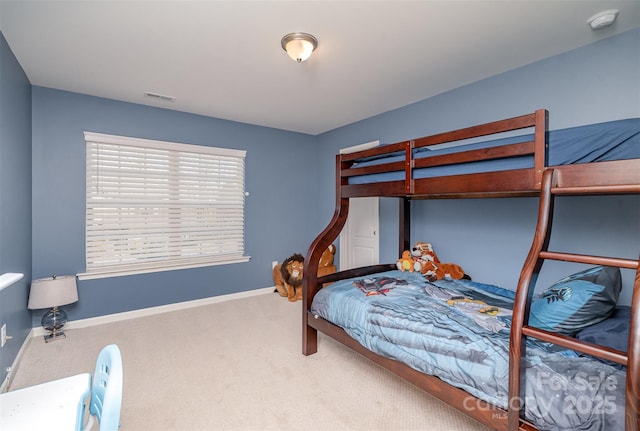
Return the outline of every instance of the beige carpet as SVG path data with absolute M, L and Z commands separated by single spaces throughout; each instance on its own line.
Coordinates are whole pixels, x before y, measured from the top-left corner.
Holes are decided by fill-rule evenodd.
M 252 297 L 81 329 L 68 330 L 66 339 L 45 344 L 42 337 L 33 338 L 27 347 L 10 389 L 14 389 L 82 372 L 92 372 L 98 352 L 106 344 L 117 343 L 122 351 L 124 371 L 124 385 L 121 431 L 154 430 L 366 430 L 488 430 L 486 428 L 325 336 L 320 336 L 318 353 L 307 357 L 301 355 L 301 302 L 290 303 L 276 294 L 266 294 Z

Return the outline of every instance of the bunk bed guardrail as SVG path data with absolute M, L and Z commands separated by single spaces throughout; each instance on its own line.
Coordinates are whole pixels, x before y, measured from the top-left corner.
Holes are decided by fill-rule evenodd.
M 542 173 L 546 165 L 546 135 L 548 119 L 548 111 L 541 109 L 529 114 L 398 143 L 375 147 L 367 150 L 339 155 L 340 162 L 340 177 L 345 180 L 341 185 L 342 197 L 423 195 L 434 196 L 476 194 L 481 197 L 491 194 L 514 195 L 520 194 L 531 195 L 540 189 Z M 422 177 L 416 176 L 417 170 L 467 165 L 500 160 L 506 162 L 524 156 L 533 156 L 532 167 L 519 167 L 514 169 L 492 170 L 458 174 Z M 479 138 L 515 132 L 524 129 L 533 129 L 533 136 L 527 135 L 527 139 L 517 142 L 424 157 L 433 146 L 452 145 Z M 348 180 L 355 177 L 365 177 L 376 173 L 382 181 L 354 184 Z M 385 180 L 384 174 L 395 179 Z

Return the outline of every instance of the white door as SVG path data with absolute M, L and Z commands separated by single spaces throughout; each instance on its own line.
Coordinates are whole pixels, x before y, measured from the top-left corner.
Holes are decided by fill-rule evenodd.
M 379 263 L 379 243 L 378 239 L 379 221 L 379 200 L 376 196 L 369 198 L 351 198 L 349 212 L 346 224 L 339 237 L 340 271 L 357 267 L 372 265 Z M 341 149 L 342 154 L 372 148 L 379 145 L 379 141 L 372 141 L 363 144 Z
M 379 200 L 376 196 L 369 198 L 351 198 L 348 218 L 345 227 L 340 236 L 340 270 L 371 265 L 379 263 L 379 237 L 378 233 L 379 225 Z

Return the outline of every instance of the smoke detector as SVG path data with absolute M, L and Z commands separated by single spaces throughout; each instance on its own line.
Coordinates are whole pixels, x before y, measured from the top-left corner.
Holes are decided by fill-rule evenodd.
M 616 19 L 618 14 L 619 14 L 619 10 L 613 9 L 611 10 L 607 10 L 594 15 L 587 20 L 587 24 L 591 27 L 592 30 L 596 30 L 612 25 Z

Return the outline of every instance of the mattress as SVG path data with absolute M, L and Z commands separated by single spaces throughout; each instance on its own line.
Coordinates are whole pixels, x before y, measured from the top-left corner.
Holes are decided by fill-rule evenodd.
M 552 166 L 640 158 L 640 118 L 632 118 L 556 130 L 547 132 L 548 153 L 546 166 Z M 414 179 L 474 173 L 533 168 L 533 155 L 522 156 L 416 169 L 413 170 Z M 446 148 L 431 149 L 427 146 L 415 149 L 413 158 L 417 159 L 472 150 L 525 142 L 533 140 L 534 134 L 521 135 L 464 144 Z M 404 180 L 405 176 L 404 171 L 382 173 L 354 176 L 349 179 L 349 184 L 364 184 L 376 182 Z M 391 162 L 403 161 L 405 156 L 403 152 L 396 152 L 388 155 L 358 160 L 352 167 L 363 167 Z
M 465 408 L 482 408 L 477 403 L 477 398 L 506 409 L 508 397 L 509 355 L 509 334 L 514 294 L 511 290 L 466 280 L 442 280 L 431 283 L 419 274 L 400 271 L 389 271 L 370 276 L 339 281 L 323 288 L 314 297 L 311 312 L 341 327 L 354 339 L 371 351 L 388 358 L 400 361 L 423 373 L 436 376 L 454 386 L 465 390 L 475 397 L 470 397 Z M 597 360 L 551 344 L 527 339 L 525 398 L 525 417 L 542 430 L 623 430 L 625 407 L 625 371 Z

